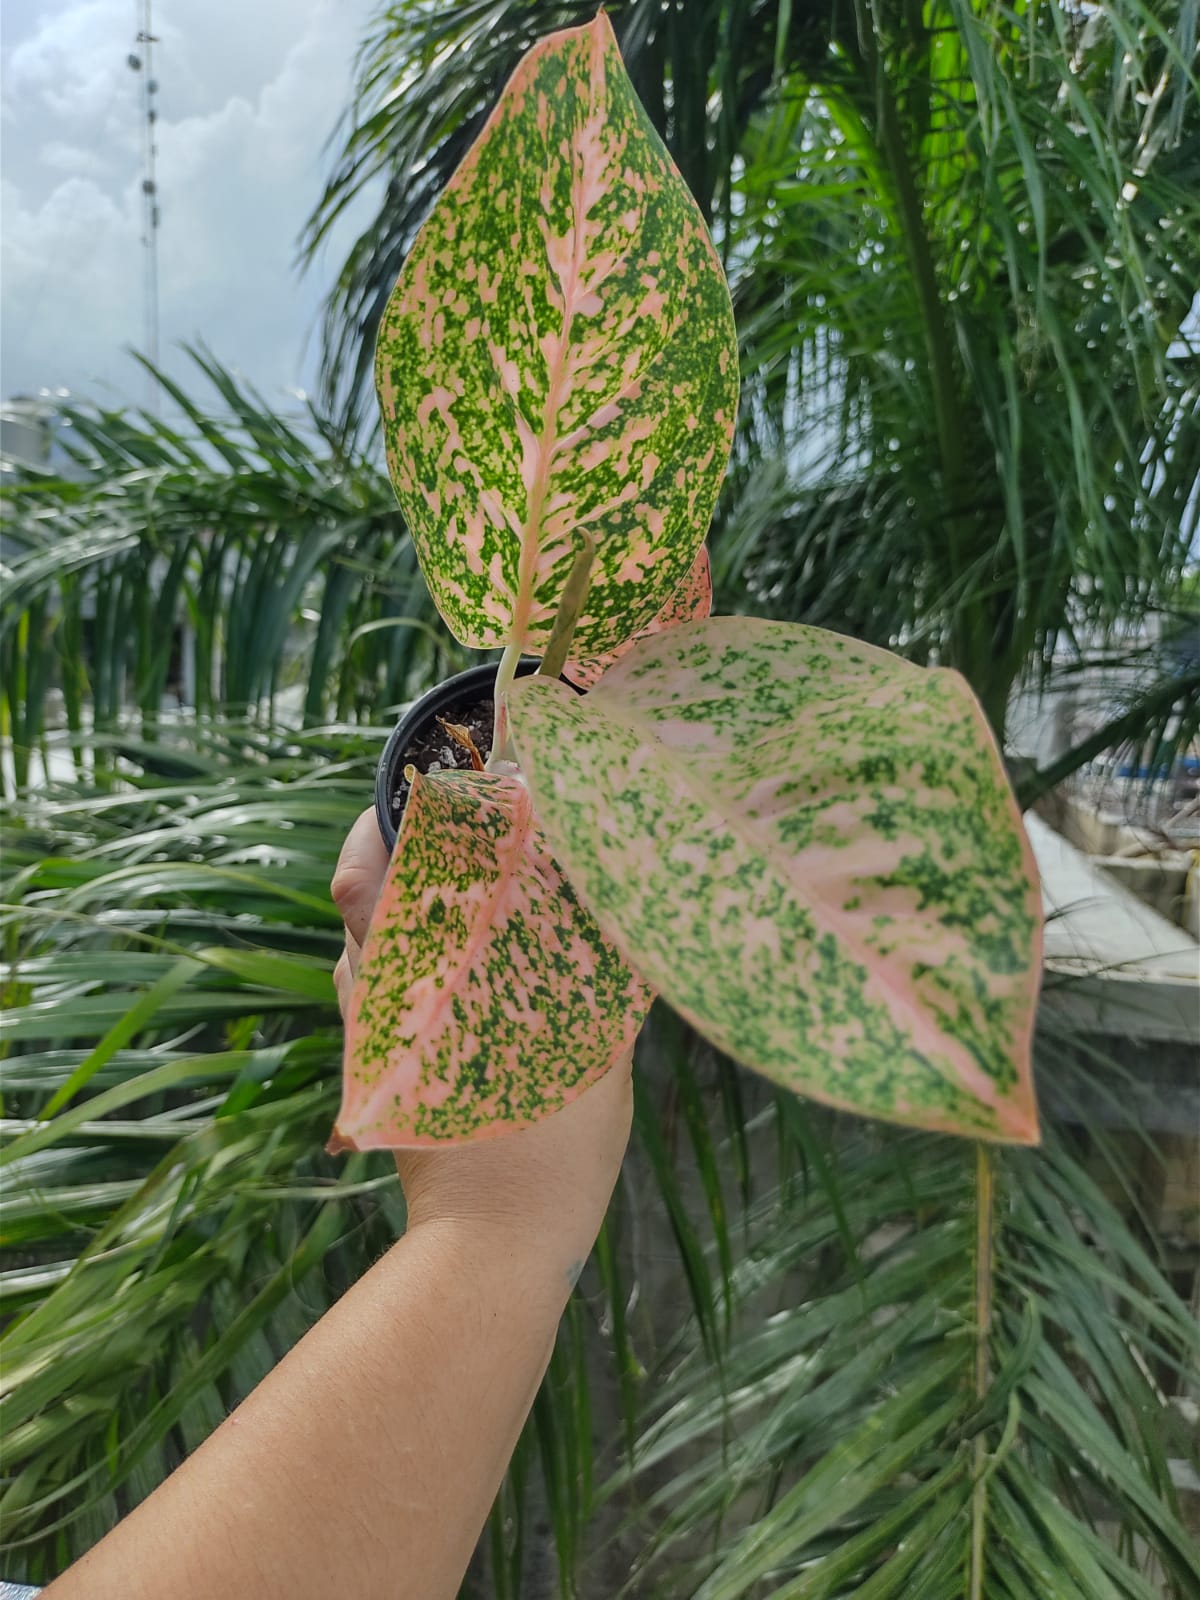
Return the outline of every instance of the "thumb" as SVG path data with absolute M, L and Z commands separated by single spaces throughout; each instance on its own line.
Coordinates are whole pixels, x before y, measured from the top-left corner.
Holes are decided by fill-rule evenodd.
M 365 940 L 368 927 L 386 875 L 389 858 L 379 832 L 374 808 L 363 812 L 354 823 L 343 845 L 331 884 L 331 895 L 341 914 L 349 935 L 361 946 Z

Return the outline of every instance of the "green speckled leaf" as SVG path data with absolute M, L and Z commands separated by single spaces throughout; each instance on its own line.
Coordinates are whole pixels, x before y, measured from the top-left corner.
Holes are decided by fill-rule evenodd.
M 924 670 L 857 641 L 803 626 L 721 617 L 685 625 L 637 644 L 585 698 L 540 677 L 521 679 L 509 694 L 513 733 L 541 825 L 585 903 L 640 973 L 717 1046 L 780 1084 L 840 1107 L 907 1124 L 1030 1144 L 1038 1138 L 1029 1049 L 1040 971 L 1041 922 L 1036 870 L 993 738 L 967 685 L 955 672 Z
M 651 621 L 628 640 L 604 655 L 569 660 L 564 667 L 564 676 L 584 690 L 593 687 L 604 673 L 639 640 L 689 621 L 709 617 L 712 605 L 711 565 L 707 547 L 702 545 L 685 580 Z
M 376 376 L 392 478 L 434 600 L 459 641 L 482 649 L 511 643 L 541 654 L 583 529 L 597 541 L 589 600 L 575 632 L 575 649 L 588 656 L 610 650 L 649 621 L 684 580 L 709 521 L 730 448 L 738 394 L 737 350 L 728 288 L 702 217 L 634 93 L 603 12 L 590 25 L 550 35 L 530 50 L 422 229 L 386 308 L 377 345 Z
M 364 947 L 346 1025 L 343 1098 L 334 1136 L 339 1148 L 403 1148 L 482 1139 L 529 1125 L 567 1103 L 603 1074 L 633 1043 L 652 998 L 578 902 L 532 818 L 529 793 L 516 778 L 464 772 L 416 775 L 389 871 Z

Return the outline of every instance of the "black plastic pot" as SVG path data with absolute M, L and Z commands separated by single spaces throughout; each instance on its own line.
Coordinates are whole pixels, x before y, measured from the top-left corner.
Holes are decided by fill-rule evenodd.
M 493 687 L 499 663 L 494 662 L 471 668 L 449 679 L 426 694 L 409 709 L 389 737 L 377 768 L 375 791 L 375 805 L 382 840 L 390 853 L 396 843 L 397 831 L 391 817 L 391 798 L 402 774 L 406 753 L 430 724 L 455 703 L 486 698 Z M 535 657 L 525 657 L 519 662 L 515 675 L 524 676 L 536 671 L 540 661 Z

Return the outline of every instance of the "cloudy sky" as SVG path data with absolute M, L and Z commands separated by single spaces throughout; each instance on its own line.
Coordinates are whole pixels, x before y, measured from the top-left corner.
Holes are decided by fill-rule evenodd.
M 336 242 L 321 266 L 301 278 L 293 266 L 295 241 L 330 166 L 322 148 L 348 95 L 352 56 L 374 0 L 154 0 L 159 123 L 161 349 L 166 367 L 179 375 L 187 366 L 173 346 L 199 337 L 274 400 L 315 382 L 318 305 L 340 259 Z M 126 65 L 138 29 L 136 0 L 4 0 L 2 130 L 0 396 L 59 388 L 106 400 L 145 400 L 146 380 L 126 351 L 143 345 L 141 215 L 141 122 L 137 74 Z

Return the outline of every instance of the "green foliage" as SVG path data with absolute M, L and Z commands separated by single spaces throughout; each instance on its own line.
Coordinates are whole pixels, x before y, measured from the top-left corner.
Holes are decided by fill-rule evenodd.
M 317 416 L 286 422 L 203 356 L 219 405 L 174 396 L 182 422 L 67 408 L 83 478 L 34 477 L 6 496 L 6 536 L 24 549 L 3 583 L 0 696 L 21 785 L 47 733 L 48 691 L 58 684 L 81 782 L 8 808 L 4 862 L 5 1139 L 5 1576 L 49 1577 L 172 1467 L 403 1226 L 401 1199 L 384 1164 L 337 1167 L 317 1153 L 336 1112 L 339 1035 L 327 979 L 341 935 L 326 889 L 342 833 L 368 797 L 377 734 L 271 732 L 265 710 L 295 680 L 309 720 L 375 716 L 464 661 L 424 631 L 433 614 L 384 476 Z M 998 722 L 1005 682 L 1046 667 L 1056 640 L 1085 656 L 1085 628 L 1138 622 L 1176 582 L 1197 460 L 1196 352 L 1176 332 L 1198 272 L 1194 8 L 1119 0 L 1105 7 L 805 8 L 785 0 L 634 1 L 611 8 L 633 82 L 720 239 L 735 282 L 749 402 L 714 550 L 718 606 L 822 623 L 965 665 Z M 642 1593 L 738 1593 L 744 1557 L 762 1594 L 963 1595 L 1145 1598 L 1155 1560 L 1179 1600 L 1196 1592 L 1196 1549 L 1180 1531 L 1164 1457 L 1186 1453 L 1166 1399 L 1195 1361 L 1194 1337 L 1148 1242 L 1098 1193 L 1081 1152 L 1055 1135 L 1044 1152 L 998 1157 L 994 1207 L 960 1145 L 827 1121 L 790 1098 L 756 1112 L 753 1086 L 661 1012 L 650 1019 L 637 1084 L 637 1153 L 573 1310 L 493 1523 L 495 1593 L 521 1595 L 537 1512 L 548 1512 L 567 1593 L 595 1503 L 593 1458 L 610 1382 L 635 1469 L 606 1493 L 630 1519 L 622 1574 Z M 308 233 L 313 245 L 364 184 L 384 174 L 387 200 L 348 260 L 326 327 L 329 387 L 344 396 L 369 371 L 374 328 L 415 231 L 523 50 L 548 28 L 591 20 L 594 4 L 493 0 L 433 8 L 399 0 L 372 27 L 334 176 Z M 1200 701 L 1179 658 L 1150 653 L 1120 736 L 1178 740 Z M 167 622 L 181 605 L 198 633 L 203 731 L 163 715 Z M 671 1324 L 689 1303 L 686 1353 L 668 1362 L 646 1326 L 660 1215 L 675 1244 Z M 974 1271 L 979 1218 L 994 1218 L 993 1274 Z M 1084 1114 L 1096 1097 L 1092 1078 L 1065 1091 Z M 973 1331 L 991 1298 L 986 1360 Z M 223 706 L 254 706 L 251 717 L 223 725 Z M 282 640 L 313 626 L 294 660 Z
M 929 1594 L 964 1594 L 975 1449 L 998 1459 L 984 1506 L 984 1595 L 1019 1600 L 1039 1572 L 1038 1594 L 1147 1596 L 1136 1568 L 1158 1558 L 1185 1600 L 1197 1554 L 1180 1531 L 1164 1457 L 1185 1449 L 1170 1433 L 1167 1399 L 1195 1359 L 1194 1329 L 1149 1251 L 1100 1193 L 1081 1154 L 1053 1135 L 1045 1152 L 998 1157 L 995 1213 L 961 1144 L 829 1121 L 788 1095 L 757 1110 L 754 1089 L 663 1011 L 651 1017 L 639 1056 L 634 1157 L 557 1352 L 493 1522 L 493 1593 L 523 1595 L 538 1514 L 549 1520 L 569 1594 L 600 1502 L 622 1510 L 639 1593 L 740 1592 L 741 1557 L 767 1566 L 758 1593 L 852 1595 L 870 1572 L 878 1594 L 907 1594 L 899 1544 L 931 1573 Z M 402 1200 L 384 1157 L 334 1163 L 319 1153 L 338 1106 L 340 1039 L 329 975 L 342 933 L 327 887 L 342 835 L 362 804 L 379 735 L 349 730 L 274 734 L 246 723 L 164 733 L 148 755 L 183 765 L 171 778 L 122 759 L 120 787 L 55 786 L 6 814 L 4 941 L 3 1400 L 5 1573 L 45 1580 L 88 1546 L 210 1430 L 403 1227 Z M 632 1469 L 604 1490 L 598 1479 L 608 1429 L 636 1443 Z M 981 1285 L 993 1296 L 987 1379 L 978 1388 L 974 1328 Z M 1094 1105 L 1097 1083 L 1064 1079 L 1061 1043 L 1050 1042 L 1057 1099 Z M 980 1214 L 995 1217 L 994 1275 L 976 1276 L 972 1246 Z M 673 1350 L 684 1303 L 691 1307 L 682 1350 Z
M 847 1600 L 851 1598 L 1134 1600 L 1193 1595 L 1200 1580 L 1200 1552 L 1181 1521 L 1163 1444 L 1164 1391 L 1197 1365 L 1200 1336 L 1186 1308 L 1083 1164 L 1080 1145 L 1054 1133 L 1041 1152 L 971 1151 L 953 1142 L 859 1126 L 831 1128 L 821 1114 L 797 1101 L 787 1114 L 796 1147 L 828 1150 L 829 1164 L 752 1210 L 744 1253 L 733 1271 L 734 1331 L 725 1361 L 715 1369 L 696 1335 L 653 1400 L 631 1464 L 616 1482 L 644 1487 L 632 1592 L 725 1600 Z
M 403 1206 L 390 1163 L 361 1157 L 343 1166 L 320 1155 L 337 1106 L 341 1041 L 330 976 L 342 933 L 327 887 L 339 841 L 363 803 L 373 742 L 355 736 L 273 735 L 242 724 L 162 740 L 155 754 L 177 754 L 192 767 L 182 781 L 162 778 L 122 757 L 120 787 L 47 790 L 5 816 L 3 1246 L 5 1476 L 0 1501 L 9 1573 L 49 1577 L 154 1485 L 274 1363 L 403 1225 Z
M 249 710 L 268 717 L 280 695 L 289 689 L 310 726 L 331 717 L 376 716 L 464 661 L 437 622 L 386 477 L 366 457 L 344 451 L 312 408 L 295 421 L 281 417 L 203 351 L 192 351 L 198 373 L 216 392 L 207 406 L 161 378 L 177 413 L 169 423 L 144 414 L 64 406 L 57 436 L 71 463 L 72 475 L 28 474 L 5 492 L 5 538 L 11 548 L 0 605 L 0 730 L 12 735 L 16 785 L 22 789 L 46 725 L 48 692 L 58 686 L 79 765 L 87 728 L 155 740 L 165 696 L 180 690 L 182 669 L 175 624 L 186 622 L 194 640 L 195 707 L 204 716 Z M 119 745 L 94 747 L 96 782 L 113 772 Z
M 946 0 L 915 21 L 891 7 L 856 9 L 862 48 L 839 54 L 826 71 L 783 87 L 747 137 L 738 228 L 746 263 L 737 290 L 748 372 L 746 466 L 805 444 L 788 511 L 738 548 L 743 575 L 777 615 L 806 614 L 961 668 L 1001 734 L 1010 687 L 1028 671 L 1047 666 L 1057 644 L 1073 651 L 1168 602 L 1186 553 L 1200 457 L 1195 347 L 1179 334 L 1200 277 L 1200 194 L 1194 166 L 1200 111 L 1186 14 L 1162 15 L 1131 0 L 1084 17 L 1054 4 L 1017 10 Z
M 1010 9 L 980 0 L 944 0 L 920 10 L 893 0 L 838 8 L 730 0 L 676 6 L 634 0 L 611 9 L 632 81 L 716 232 L 733 281 L 744 377 L 740 438 L 713 545 L 718 611 L 747 609 L 830 627 L 963 669 L 1000 735 L 1012 685 L 1126 646 L 1127 632 L 1172 598 L 1194 528 L 1200 421 L 1196 339 L 1180 332 L 1200 275 L 1200 120 L 1194 7 L 1126 0 L 1084 11 L 1054 3 Z M 305 236 L 309 250 L 369 180 L 386 175 L 387 199 L 348 257 L 326 317 L 328 393 L 349 396 L 352 421 L 382 304 L 421 216 L 462 155 L 519 55 L 540 32 L 582 19 L 576 6 L 493 0 L 437 12 L 402 0 L 380 9 L 363 49 L 334 174 Z M 1188 739 L 1200 721 L 1200 683 L 1186 659 L 1166 650 L 1155 655 L 1106 742 L 1128 741 L 1155 759 Z M 1028 788 L 1031 794 L 1096 753 L 1084 749 Z

